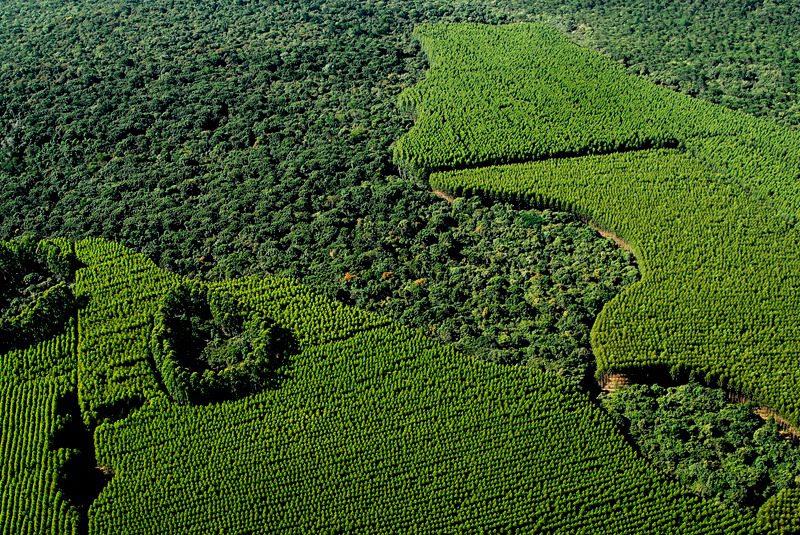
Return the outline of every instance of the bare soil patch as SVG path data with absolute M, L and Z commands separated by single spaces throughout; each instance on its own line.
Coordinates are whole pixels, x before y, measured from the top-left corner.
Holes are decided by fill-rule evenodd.
M 608 230 L 604 229 L 591 221 L 587 221 L 588 225 L 602 236 L 613 241 L 616 245 L 622 249 L 632 253 L 634 252 L 632 246 L 627 242 L 614 233 Z
M 631 378 L 627 375 L 620 373 L 606 373 L 598 382 L 602 391 L 611 393 L 624 386 L 631 384 Z
M 445 200 L 449 203 L 450 203 L 454 202 L 455 198 L 455 197 L 442 190 L 432 189 L 432 193 L 438 197 L 439 197 Z

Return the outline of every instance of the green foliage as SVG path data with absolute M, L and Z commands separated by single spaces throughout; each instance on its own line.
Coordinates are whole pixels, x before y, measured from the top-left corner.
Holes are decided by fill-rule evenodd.
M 550 160 L 525 164 L 433 174 L 432 187 L 456 193 L 481 193 L 540 206 L 547 205 L 579 213 L 626 240 L 636 251 L 643 273 L 642 280 L 605 306 L 594 327 L 591 343 L 598 360 L 598 372 L 655 365 L 687 370 L 705 381 L 745 393 L 793 422 L 800 422 L 800 372 L 796 367 L 800 329 L 795 272 L 800 230 L 795 223 L 800 206 L 800 183 L 794 178 L 800 161 L 800 135 L 776 125 L 691 99 L 625 76 L 611 61 L 598 59 L 591 64 L 600 80 L 616 77 L 641 93 L 638 100 L 650 103 L 642 111 L 642 122 L 667 115 L 677 122 L 682 150 L 650 150 Z M 425 41 L 433 56 L 474 75 L 474 82 L 501 96 L 473 103 L 477 109 L 517 93 L 474 72 L 489 58 L 501 65 L 521 53 L 510 34 L 538 32 L 550 36 L 552 31 L 538 26 L 494 27 L 452 24 L 435 29 L 438 38 Z M 585 51 L 563 39 L 554 39 L 548 47 L 536 49 L 544 58 L 554 54 L 564 61 L 548 65 L 564 79 L 571 79 L 572 96 L 581 96 Z M 434 91 L 426 92 L 427 106 L 447 115 L 452 96 Z M 590 103 L 600 108 L 614 105 L 614 98 Z M 470 116 L 459 115 L 452 120 L 468 126 Z M 508 69 L 527 77 L 521 66 L 511 63 Z M 485 145 L 502 151 L 505 145 L 493 145 L 487 132 Z M 524 137 L 515 139 L 521 148 L 528 145 Z M 426 130 L 417 128 L 408 134 L 412 138 Z
M 619 418 L 637 444 L 640 451 L 656 466 L 701 496 L 720 499 L 738 505 L 756 506 L 783 490 L 797 488 L 800 470 L 800 450 L 789 440 L 781 436 L 774 420 L 766 422 L 757 416 L 751 403 L 740 404 L 727 401 L 722 391 L 691 383 L 683 386 L 666 388 L 655 385 L 634 385 L 622 388 L 608 395 L 603 404 L 608 411 Z
M 57 241 L 38 241 L 29 235 L 9 242 L 0 242 L 0 352 L 16 347 L 21 348 L 44 340 L 60 331 L 75 311 L 76 304 L 71 287 L 76 265 L 74 255 L 67 244 Z
M 548 14 L 544 17 L 558 24 L 576 40 L 604 52 L 625 65 L 628 71 L 687 94 L 794 126 L 800 125 L 800 106 L 797 99 L 800 76 L 797 29 L 800 24 L 800 5 L 797 1 L 709 0 L 701 2 L 630 0 L 605 0 L 601 2 L 587 2 L 583 0 L 525 0 L 524 8 L 533 14 Z
M 151 346 L 155 362 L 166 390 L 174 400 L 180 403 L 205 403 L 249 395 L 277 382 L 276 370 L 283 362 L 292 345 L 290 338 L 271 319 L 255 317 L 251 319 L 244 318 L 236 301 L 230 294 L 222 291 L 209 291 L 208 287 L 196 284 L 182 284 L 165 294 L 155 318 Z
M 800 490 L 795 489 L 784 489 L 765 503 L 759 510 L 757 519 L 766 525 L 775 526 L 785 533 L 800 533 Z
M 415 35 L 428 55 L 431 69 L 425 79 L 402 93 L 399 106 L 414 110 L 416 122 L 410 132 L 394 144 L 395 161 L 408 167 L 427 170 L 512 162 L 588 153 L 603 153 L 641 148 L 676 146 L 683 126 L 672 114 L 673 110 L 652 99 L 648 82 L 624 76 L 624 70 L 596 53 L 582 48 L 551 45 L 564 39 L 557 30 L 534 25 L 513 25 L 495 33 L 480 26 L 460 26 L 457 32 L 444 25 L 424 25 L 415 29 Z M 553 69 L 554 65 L 580 65 L 579 69 Z
M 63 495 L 59 483 L 64 468 L 73 454 L 72 450 L 54 442 L 59 427 L 59 399 L 75 390 L 76 346 L 76 330 L 73 323 L 61 334 L 44 342 L 19 350 L 0 355 L 0 505 L 0 532 L 24 535 L 37 535 L 43 533 L 78 533 L 79 511 Z
M 356 219 L 368 217 L 389 227 L 390 206 L 371 203 L 372 186 L 383 187 L 392 182 L 393 169 L 387 148 L 410 124 L 396 111 L 396 95 L 423 73 L 424 58 L 409 37 L 415 24 L 425 20 L 479 20 L 496 23 L 508 19 L 507 9 L 494 7 L 490 1 L 402 0 L 366 4 L 358 0 L 233 2 L 223 10 L 212 0 L 156 0 L 145 4 L 120 0 L 27 3 L 15 0 L 0 4 L 0 63 L 11 66 L 0 73 L 0 87 L 6 88 L 0 114 L 4 127 L 0 154 L 0 239 L 34 229 L 42 235 L 105 236 L 135 247 L 163 266 L 186 274 L 212 271 L 216 279 L 247 273 L 268 272 L 319 277 L 328 289 L 338 270 L 327 253 L 353 237 Z M 438 203 L 419 185 L 402 195 L 428 209 Z
M 620 533 L 751 533 L 763 530 L 753 517 L 698 498 L 663 478 L 633 453 L 611 419 L 574 386 L 533 366 L 502 367 L 469 358 L 416 332 L 325 298 L 288 279 L 251 277 L 212 285 L 208 291 L 240 303 L 245 327 L 249 318 L 269 317 L 296 338 L 299 352 L 291 357 L 291 371 L 278 389 L 267 389 L 237 400 L 207 405 L 177 405 L 161 392 L 152 392 L 142 407 L 117 420 L 99 425 L 94 432 L 98 463 L 112 469 L 115 475 L 89 510 L 89 532 L 244 532 L 265 529 L 282 532 L 363 531 L 508 531 Z M 149 294 L 153 285 L 142 273 L 158 282 L 158 269 L 132 272 L 131 280 L 106 295 L 105 306 L 121 320 L 140 306 L 128 296 Z M 95 256 L 97 264 L 87 261 L 86 272 L 125 273 L 125 266 L 143 265 L 138 254 L 123 253 L 111 244 L 80 242 L 77 248 L 121 252 Z M 152 323 L 133 326 L 117 323 L 131 335 L 147 341 Z M 185 292 L 206 295 L 205 287 L 191 284 Z M 113 346 L 106 345 L 104 355 L 114 357 Z M 85 324 L 99 316 L 81 316 Z
M 161 265 L 186 274 L 210 271 L 219 279 L 244 273 L 277 273 L 302 278 L 332 296 L 349 259 L 381 250 L 398 265 L 406 260 L 392 253 L 392 241 L 368 241 L 356 222 L 364 219 L 385 236 L 402 220 L 391 208 L 402 204 L 409 222 L 431 220 L 440 205 L 418 184 L 403 182 L 391 204 L 380 202 L 395 179 L 388 148 L 411 124 L 394 106 L 399 91 L 421 78 L 426 62 L 409 37 L 414 26 L 422 22 L 467 21 L 493 23 L 541 16 L 562 25 L 578 37 L 657 81 L 728 105 L 797 123 L 797 0 L 756 4 L 748 0 L 718 0 L 702 2 L 627 0 L 527 0 L 520 2 L 409 0 L 366 3 L 354 0 L 235 2 L 222 11 L 212 0 L 152 1 L 144 4 L 113 0 L 29 3 L 13 0 L 0 4 L 0 62 L 11 67 L 0 72 L 0 86 L 7 88 L 0 116 L 5 127 L 0 154 L 0 239 L 33 229 L 43 235 L 107 236 L 137 248 Z M 424 237 L 411 234 L 405 243 L 421 247 Z
M 573 216 L 558 212 L 520 211 L 503 202 L 483 207 L 476 197 L 458 198 L 441 216 L 426 222 L 419 232 L 428 236 L 427 245 L 418 245 L 402 238 L 404 226 L 412 223 L 408 220 L 390 235 L 403 249 L 396 261 L 376 248 L 373 254 L 354 259 L 350 269 L 356 276 L 352 281 L 341 281 L 338 296 L 359 307 L 390 315 L 406 324 L 426 329 L 434 339 L 453 344 L 467 353 L 493 362 L 539 364 L 578 383 L 586 378 L 594 360 L 590 347 L 589 333 L 597 313 L 623 287 L 639 279 L 632 255 L 617 248 Z M 361 248 L 361 242 L 356 242 L 352 248 Z
M 0 356 L 0 379 L 14 386 L 65 373 L 51 413 L 41 417 L 49 450 L 27 449 L 24 463 L 40 463 L 54 452 L 60 461 L 34 473 L 21 487 L 3 471 L 3 488 L 28 488 L 49 478 L 56 497 L 82 494 L 95 498 L 80 521 L 81 508 L 40 498 L 22 502 L 41 519 L 64 518 L 87 524 L 89 532 L 237 532 L 259 530 L 314 532 L 333 530 L 380 531 L 525 531 L 615 533 L 752 533 L 766 531 L 753 517 L 698 498 L 658 474 L 629 448 L 612 420 L 571 383 L 531 366 L 501 367 L 470 358 L 383 318 L 322 297 L 290 279 L 249 277 L 206 286 L 164 272 L 140 255 L 102 239 L 76 242 L 75 249 L 84 266 L 75 274 L 80 293 L 91 299 L 79 313 L 79 326 L 44 346 Z M 239 400 L 199 405 L 174 404 L 158 384 L 157 372 L 148 360 L 147 347 L 160 302 L 182 293 L 197 295 L 213 326 L 198 321 L 196 328 L 243 333 L 264 317 L 274 318 L 276 326 L 290 331 L 298 346 L 282 388 L 262 390 Z M 66 475 L 73 466 L 90 466 L 88 460 L 114 476 L 99 495 L 72 486 L 79 478 Z M 74 399 L 93 433 L 97 460 L 68 441 L 79 415 L 64 412 L 64 399 Z M 2 444 L 22 439 L 26 426 L 16 425 L 2 435 Z M 120 400 L 139 400 L 133 413 L 122 411 Z M 24 533 L 28 522 L 12 515 L 14 529 Z M 97 481 L 85 472 L 84 487 Z
M 507 15 L 475 2 L 326 2 L 235 3 L 220 11 L 214 1 L 140 3 L 104 0 L 97 2 L 6 2 L 0 7 L 3 102 L 0 113 L 6 126 L 0 151 L 0 237 L 31 229 L 53 234 L 113 236 L 147 253 L 163 266 L 215 276 L 266 271 L 301 277 L 326 293 L 418 325 L 433 323 L 436 337 L 453 340 L 485 357 L 518 362 L 521 347 L 559 347 L 553 361 L 569 374 L 574 355 L 585 366 L 585 329 L 601 303 L 635 276 L 630 267 L 577 224 L 560 221 L 533 238 L 512 223 L 517 217 L 511 208 L 484 209 L 471 199 L 462 204 L 458 225 L 443 224 L 452 209 L 428 195 L 424 185 L 395 177 L 385 150 L 408 126 L 393 106 L 398 91 L 416 80 L 425 62 L 407 37 L 413 24 L 426 20 L 502 21 Z M 650 69 L 663 82 L 678 72 L 678 86 L 739 108 L 781 115 L 792 122 L 794 52 L 790 38 L 795 30 L 793 3 L 744 9 L 748 3 L 579 2 L 550 4 L 574 17 L 600 13 L 606 25 L 592 24 L 594 41 L 635 70 Z M 181 279 L 155 269 L 155 265 L 108 242 L 80 242 L 83 258 L 94 264 L 80 275 L 82 296 L 93 299 L 80 322 L 80 396 L 84 419 L 94 424 L 147 401 L 164 404 L 142 329 L 149 329 L 160 298 Z M 234 283 L 305 344 L 332 343 L 390 323 L 385 317 L 355 312 L 284 279 Z M 794 179 L 793 149 L 767 147 L 746 133 L 734 141 L 735 151 L 721 138 L 709 138 L 705 148 L 716 155 L 714 165 L 734 177 L 758 174 L 762 182 L 744 188 L 766 206 L 782 206 L 798 212 L 791 195 L 782 196 Z M 502 258 L 535 257 L 542 243 L 547 248 L 533 281 L 513 278 L 518 265 Z M 207 483 L 215 476 L 187 484 L 186 503 L 219 501 Z M 20 372 L 29 354 L 12 350 L 0 371 L 8 376 Z M 639 523 L 614 510 L 618 531 L 633 531 Z M 171 510 L 185 526 L 196 511 L 182 503 Z M 769 518 L 787 519 L 789 498 L 769 511 Z M 253 501 L 243 497 L 242 518 L 253 517 Z M 611 148 L 629 134 L 609 128 Z M 597 251 L 607 265 L 569 250 L 570 243 L 590 256 Z M 306 413 L 296 412 L 297 428 L 315 421 Z M 540 299 L 536 307 L 521 306 L 525 295 Z M 572 277 L 582 293 L 563 292 Z M 484 515 L 483 504 L 470 502 L 469 511 Z M 774 328 L 755 323 L 746 335 Z M 598 148 L 608 141 L 581 134 Z M 728 351 L 735 346 L 727 332 L 722 340 Z M 769 46 L 751 47 L 753 34 Z M 247 486 L 252 472 L 237 473 Z M 60 361 L 40 361 L 34 371 Z M 481 224 L 491 232 L 469 234 Z M 710 90 L 693 80 L 702 75 Z M 475 317 L 488 307 L 489 319 Z M 553 311 L 543 304 L 557 299 Z M 544 13 L 535 2 L 526 7 Z M 783 76 L 774 76 L 777 60 Z M 781 130 L 765 135 L 781 139 Z M 345 272 L 357 275 L 345 284 Z M 790 343 L 779 333 L 777 343 Z
M 81 414 L 85 424 L 91 428 L 101 421 L 116 418 L 150 398 L 161 394 L 161 388 L 151 369 L 149 337 L 140 336 L 141 329 L 153 330 L 153 319 L 163 295 L 181 282 L 181 278 L 171 273 L 158 269 L 153 262 L 142 256 L 132 256 L 123 246 L 98 239 L 76 241 L 75 248 L 78 259 L 87 266 L 76 273 L 75 293 L 88 304 L 79 311 L 79 385 Z
M 220 13 L 213 2 L 157 2 L 144 5 L 107 0 L 74 4 L 43 2 L 32 8 L 8 1 L 1 12 L 31 31 L 19 36 L 13 23 L 2 24 L 5 64 L 20 66 L 1 73 L 9 104 L 0 110 L 6 125 L 0 232 L 9 237 L 22 229 L 61 234 L 113 236 L 147 253 L 160 264 L 185 272 L 210 272 L 215 278 L 250 272 L 271 272 L 300 277 L 327 294 L 413 322 L 423 313 L 445 338 L 463 340 L 480 355 L 515 361 L 528 342 L 512 348 L 496 347 L 495 340 L 548 336 L 553 330 L 508 332 L 504 324 L 483 322 L 483 329 L 503 336 L 476 334 L 474 311 L 502 306 L 473 292 L 469 303 L 450 287 L 472 281 L 466 276 L 448 282 L 445 275 L 469 272 L 477 289 L 489 286 L 481 263 L 438 260 L 427 264 L 417 260 L 435 238 L 443 251 L 459 234 L 455 227 L 428 225 L 449 215 L 449 209 L 412 181 L 386 176 L 393 171 L 385 150 L 409 125 L 393 106 L 397 93 L 420 77 L 425 61 L 408 38 L 412 27 L 422 21 L 463 20 L 494 22 L 525 17 L 523 11 L 551 15 L 636 70 L 650 69 L 658 80 L 670 82 L 670 70 L 717 82 L 704 96 L 742 107 L 758 99 L 760 112 L 791 106 L 794 12 L 791 4 L 751 9 L 741 3 L 527 2 L 516 12 L 478 2 L 392 2 L 373 4 L 341 0 L 312 3 L 295 1 L 278 4 L 239 3 Z M 749 88 L 757 71 L 769 72 L 778 64 L 782 72 L 779 90 L 756 95 Z M 481 239 L 471 246 L 474 259 L 491 258 L 495 243 Z M 467 229 L 494 213 L 477 207 L 471 220 L 460 219 Z M 498 240 L 519 242 L 519 234 L 495 224 Z M 343 274 L 358 270 L 357 284 L 342 285 Z M 496 262 L 492 271 L 511 272 L 513 267 Z M 769 46 L 750 46 L 752 33 Z M 422 278 L 429 281 L 419 292 L 413 282 Z M 431 290 L 442 305 L 429 306 Z M 384 282 L 383 271 L 397 274 Z M 546 323 L 558 322 L 558 311 Z

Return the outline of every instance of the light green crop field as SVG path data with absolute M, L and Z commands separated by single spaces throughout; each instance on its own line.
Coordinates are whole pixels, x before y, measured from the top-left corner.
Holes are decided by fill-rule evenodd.
M 180 405 L 164 391 L 148 348 L 158 296 L 182 281 L 139 255 L 101 239 L 77 242 L 74 249 L 83 266 L 76 272 L 77 294 L 85 303 L 74 326 L 51 341 L 0 357 L 3 399 L 2 440 L 5 451 L 20 452 L 3 458 L 2 525 L 4 532 L 27 533 L 81 532 L 98 533 L 386 532 L 525 531 L 572 533 L 745 533 L 768 531 L 768 525 L 696 496 L 655 472 L 626 443 L 610 418 L 567 382 L 532 367 L 506 367 L 475 360 L 384 319 L 322 298 L 292 280 L 250 278 L 214 284 L 211 289 L 231 292 L 248 313 L 268 314 L 299 341 L 278 386 L 238 400 L 206 405 Z M 95 462 L 111 479 L 83 513 L 65 500 L 57 483 L 65 470 L 67 449 L 54 438 L 65 421 L 82 421 L 93 429 Z M 57 399 L 80 398 L 71 412 Z

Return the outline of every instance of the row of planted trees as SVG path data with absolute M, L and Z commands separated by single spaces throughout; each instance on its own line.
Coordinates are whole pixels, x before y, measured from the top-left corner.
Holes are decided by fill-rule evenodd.
M 298 353 L 290 355 L 285 377 L 277 389 L 266 389 L 234 402 L 178 405 L 161 398 L 113 425 L 97 428 L 98 456 L 118 473 L 92 508 L 89 527 L 98 531 L 247 531 L 255 528 L 279 532 L 303 532 L 336 529 L 371 531 L 534 530 L 556 532 L 620 532 L 749 533 L 759 531 L 752 517 L 738 515 L 715 503 L 701 500 L 651 471 L 625 444 L 614 423 L 569 384 L 533 368 L 510 368 L 474 361 L 413 331 L 393 324 L 349 328 L 364 313 L 314 298 L 319 305 L 286 313 L 287 324 L 328 326 L 315 341 L 305 337 Z M 288 294 L 312 297 L 293 281 L 250 279 L 227 285 L 228 297 L 239 300 L 240 309 L 265 315 Z M 340 317 L 330 322 L 331 306 Z
M 101 424 L 93 430 L 98 462 L 116 474 L 88 510 L 89 530 L 98 532 L 221 531 L 419 530 L 432 531 L 505 529 L 510 530 L 621 532 L 749 533 L 763 529 L 752 518 L 699 499 L 653 472 L 630 450 L 610 419 L 569 384 L 532 367 L 508 368 L 471 360 L 417 332 L 318 296 L 292 280 L 251 278 L 208 286 L 181 279 L 159 269 L 144 258 L 103 240 L 78 241 L 76 254 L 85 265 L 77 274 L 78 294 L 91 298 L 79 316 L 80 328 L 68 330 L 74 345 L 53 342 L 53 348 L 77 347 L 77 380 L 84 420 Z M 266 318 L 290 334 L 294 347 L 281 364 L 278 384 L 251 387 L 235 396 L 204 397 L 179 380 L 170 386 L 166 364 L 179 374 L 194 371 L 186 356 L 223 352 L 232 339 L 234 351 L 251 343 L 244 356 L 251 355 Z M 121 394 L 141 400 L 139 409 L 129 413 L 102 412 Z M 168 325 L 183 336 L 159 338 L 159 325 Z M 213 357 L 199 365 L 224 376 Z M 154 337 L 172 354 L 152 354 Z M 255 318 L 258 327 L 248 341 L 246 324 Z M 48 423 L 51 437 L 60 417 L 54 413 Z M 43 502 L 35 507 L 60 511 L 59 506 Z
M 65 416 L 61 414 L 59 400 L 75 391 L 76 341 L 74 323 L 70 322 L 61 334 L 24 349 L 16 349 L 0 356 L 0 532 L 27 535 L 46 533 L 77 533 L 81 516 L 75 504 L 65 494 L 61 479 L 76 451 L 59 440 L 59 425 Z
M 675 527 L 691 532 L 744 531 L 753 521 L 697 499 L 648 470 L 623 444 L 612 423 L 568 384 L 531 368 L 505 368 L 474 361 L 380 317 L 328 301 L 292 280 L 249 278 L 206 286 L 170 275 L 138 255 L 103 240 L 79 241 L 74 249 L 85 266 L 77 272 L 78 294 L 89 299 L 79 315 L 80 328 L 72 327 L 46 345 L 7 354 L 0 375 L 15 383 L 41 373 L 64 373 L 64 391 L 53 392 L 50 415 L 29 421 L 46 425 L 47 453 L 25 446 L 26 455 L 57 460 L 50 470 L 31 479 L 39 484 L 62 473 L 78 454 L 60 442 L 75 415 L 63 413 L 63 399 L 80 394 L 84 420 L 94 424 L 97 463 L 116 474 L 88 511 L 90 531 L 237 531 L 258 529 L 298 531 L 331 529 L 380 530 L 522 529 L 534 525 L 543 530 L 567 532 L 578 530 L 648 532 Z M 196 372 L 186 357 L 212 356 L 198 365 L 224 377 L 227 366 L 252 366 L 256 361 L 218 364 L 244 347 L 244 357 L 253 356 L 259 338 L 268 332 L 290 334 L 291 351 L 267 344 L 266 361 L 283 355 L 276 384 L 255 384 L 242 392 L 218 391 L 216 397 L 194 390 L 192 382 L 170 384 L 166 363 L 179 373 Z M 43 517 L 64 513 L 70 522 L 77 513 L 56 489 L 57 501 L 31 500 L 25 503 Z M 130 414 L 103 412 L 121 393 L 144 404 Z M 28 444 L 24 425 L 7 435 Z M 159 324 L 183 335 L 159 338 Z M 172 353 L 158 356 L 154 338 Z M 16 526 L 39 526 L 27 518 Z

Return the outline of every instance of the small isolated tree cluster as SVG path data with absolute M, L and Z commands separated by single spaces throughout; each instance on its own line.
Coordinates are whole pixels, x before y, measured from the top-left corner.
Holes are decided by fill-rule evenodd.
M 184 404 L 209 402 L 245 396 L 276 383 L 276 373 L 292 343 L 289 333 L 277 326 L 273 320 L 262 316 L 245 318 L 242 308 L 231 294 L 221 290 L 211 290 L 206 286 L 195 283 L 184 283 L 174 288 L 165 295 L 155 319 L 151 342 L 154 357 L 166 390 L 175 401 Z
M 665 387 L 657 385 L 632 385 L 615 391 L 604 399 L 604 406 L 628 428 L 639 449 L 654 465 L 703 497 L 715 498 L 733 505 L 758 506 L 785 489 L 797 489 L 800 482 L 800 451 L 793 442 L 782 437 L 774 420 L 764 421 L 754 412 L 755 404 L 728 401 L 722 389 L 710 388 L 691 382 L 683 386 Z

